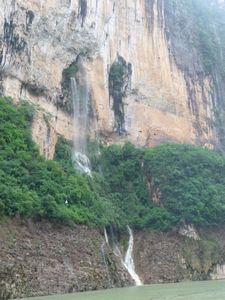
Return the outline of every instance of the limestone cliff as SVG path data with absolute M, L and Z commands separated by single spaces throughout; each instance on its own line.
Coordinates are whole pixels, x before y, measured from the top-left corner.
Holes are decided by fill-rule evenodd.
M 96 133 L 108 142 L 119 142 L 127 139 L 138 145 L 152 146 L 161 142 L 170 141 L 196 143 L 212 147 L 219 144 L 219 138 L 215 111 L 222 109 L 221 103 L 225 93 L 219 72 L 215 69 L 211 72 L 205 72 L 200 55 L 189 39 L 192 32 L 192 22 L 189 14 L 190 24 L 180 24 L 177 20 L 182 11 L 177 1 L 153 0 L 107 0 L 103 1 L 93 0 L 44 0 L 2 0 L 0 15 L 0 83 L 1 93 L 12 97 L 16 100 L 25 99 L 35 104 L 37 113 L 33 126 L 33 135 L 43 153 L 49 158 L 53 157 L 55 143 L 59 134 L 71 140 L 73 135 L 72 111 L 68 107 L 68 90 L 65 94 L 64 87 L 70 88 L 64 82 L 66 70 L 79 61 L 85 67 L 87 83 L 91 100 L 89 125 L 91 137 L 95 137 Z M 216 1 L 207 1 L 208 5 L 214 5 Z

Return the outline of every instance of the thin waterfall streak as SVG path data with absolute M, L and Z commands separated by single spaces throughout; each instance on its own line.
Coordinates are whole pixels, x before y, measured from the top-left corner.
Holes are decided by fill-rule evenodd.
M 142 283 L 138 275 L 135 270 L 135 266 L 133 258 L 133 248 L 134 242 L 133 235 L 132 231 L 128 225 L 127 227 L 129 235 L 129 240 L 128 247 L 123 264 L 129 273 L 132 278 L 135 282 L 136 285 L 138 286 L 142 285 Z
M 118 245 L 118 241 L 116 236 L 114 232 L 113 226 L 108 227 L 110 228 L 110 234 L 109 239 L 105 228 L 104 232 L 106 235 L 110 245 L 112 248 L 114 255 L 120 258 L 122 264 L 128 272 L 134 281 L 136 285 L 137 286 L 141 286 L 142 284 L 141 280 L 135 270 L 135 266 L 133 258 L 133 250 L 134 242 L 133 233 L 130 227 L 128 225 L 127 227 L 129 235 L 128 247 L 126 252 L 125 257 L 123 257 Z
M 97 149 L 96 154 L 99 158 L 101 156 L 100 141 L 100 136 L 99 132 L 98 119 L 96 111 L 95 114 L 95 137 Z M 101 160 L 99 160 L 98 169 L 100 176 L 104 176 L 103 174 L 103 170 Z
M 71 86 L 71 90 L 73 103 L 74 115 L 74 131 L 73 144 L 74 142 L 73 149 L 73 161 L 75 166 L 81 173 L 85 173 L 91 177 L 91 165 L 89 160 L 86 154 L 86 146 L 87 132 L 88 110 L 88 101 L 89 101 L 87 85 L 79 86 L 79 89 L 75 78 L 70 78 Z
M 104 235 L 106 244 L 109 244 L 109 241 L 106 229 L 104 226 Z

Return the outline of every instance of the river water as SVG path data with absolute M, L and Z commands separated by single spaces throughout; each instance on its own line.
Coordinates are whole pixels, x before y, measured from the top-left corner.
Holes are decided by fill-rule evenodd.
M 163 284 L 135 287 L 119 289 L 114 289 L 101 291 L 80 293 L 65 295 L 47 296 L 49 297 L 26 298 L 26 300 L 210 300 L 225 300 L 225 281 L 206 281 L 204 282 L 189 282 L 173 284 Z

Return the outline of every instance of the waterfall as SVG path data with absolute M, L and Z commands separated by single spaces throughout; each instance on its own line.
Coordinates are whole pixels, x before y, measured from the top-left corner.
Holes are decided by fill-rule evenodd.
M 133 251 L 133 247 L 134 243 L 133 235 L 132 231 L 128 225 L 127 227 L 129 234 L 129 240 L 128 247 L 123 264 L 136 284 L 138 286 L 142 285 L 142 283 L 138 275 L 135 271 L 135 267 L 132 255 Z
M 104 226 L 104 233 L 105 241 L 108 246 L 109 242 L 109 241 L 106 229 Z
M 128 247 L 124 259 L 123 257 L 120 250 L 118 246 L 118 242 L 113 229 L 113 226 L 110 226 L 110 235 L 109 237 L 106 229 L 104 229 L 104 231 L 105 239 L 107 243 L 109 243 L 113 250 L 114 255 L 115 255 L 121 259 L 122 264 L 126 269 L 137 286 L 143 285 L 138 275 L 135 270 L 135 266 L 134 261 L 132 256 L 133 252 L 134 240 L 132 231 L 129 226 L 127 226 L 129 237 Z
M 84 78 L 84 84 L 78 86 L 75 78 L 71 78 L 71 87 L 72 97 L 74 112 L 74 137 L 73 154 L 72 158 L 76 169 L 77 169 L 81 172 L 91 176 L 91 165 L 89 160 L 86 154 L 87 132 L 88 112 L 89 96 L 88 89 Z
M 98 125 L 97 116 L 95 115 L 96 124 L 95 135 L 95 139 L 97 143 L 97 156 L 100 157 L 101 155 L 100 144 L 99 129 Z M 105 176 L 103 174 L 103 170 L 101 162 L 100 162 L 98 166 L 98 168 L 100 176 L 104 177 L 102 176 Z

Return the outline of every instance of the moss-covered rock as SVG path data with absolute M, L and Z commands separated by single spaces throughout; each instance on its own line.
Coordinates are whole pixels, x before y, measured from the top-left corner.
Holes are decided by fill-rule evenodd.
M 115 119 L 115 123 L 114 128 L 117 133 L 121 135 L 121 134 L 125 133 L 125 123 L 124 108 L 123 97 L 125 97 L 130 87 L 130 84 L 132 72 L 132 67 L 131 63 L 127 63 L 123 57 L 118 55 L 117 59 L 112 65 L 110 69 L 109 76 L 109 93 L 113 100 L 113 108 Z
M 71 88 L 71 78 L 75 78 L 78 71 L 78 66 L 76 61 L 71 64 L 65 69 L 63 70 L 62 77 L 61 87 L 62 93 L 61 97 L 58 100 L 56 104 L 59 108 L 71 115 L 73 115 L 73 102 Z

